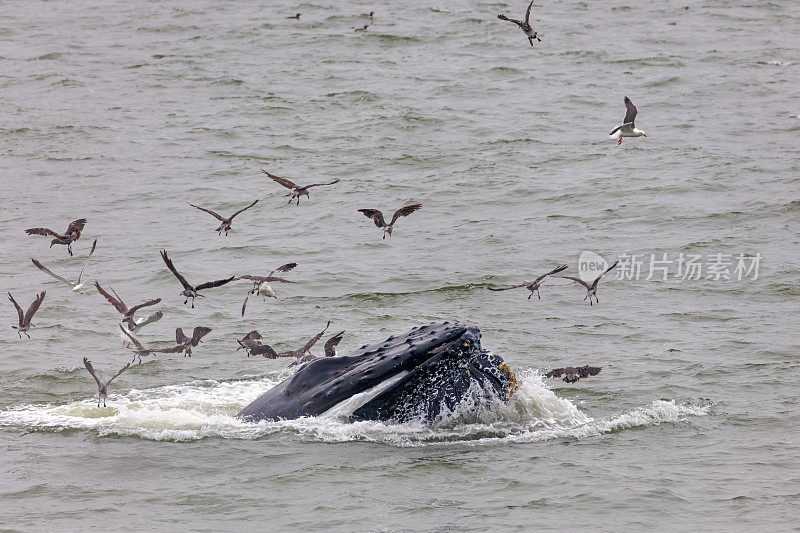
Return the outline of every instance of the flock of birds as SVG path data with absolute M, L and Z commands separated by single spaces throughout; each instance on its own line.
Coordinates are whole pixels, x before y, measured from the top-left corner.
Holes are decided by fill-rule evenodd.
M 119 326 L 123 334 L 124 346 L 132 351 L 133 359 L 106 381 L 101 381 L 88 358 L 83 358 L 84 366 L 96 381 L 98 389 L 98 406 L 106 406 L 107 391 L 111 382 L 127 370 L 135 360 L 160 353 L 183 353 L 185 357 L 191 357 L 193 348 L 198 347 L 204 336 L 211 332 L 211 328 L 200 326 L 194 328 L 189 338 L 180 327 L 176 329 L 175 346 L 159 349 L 146 347 L 132 334 L 164 317 L 161 310 L 145 318 L 135 318 L 136 311 L 159 304 L 162 298 L 151 299 L 130 308 L 111 287 L 112 295 L 95 280 L 94 287 L 122 316 Z M 254 294 L 278 299 L 270 283 L 295 283 L 274 274 L 290 272 L 298 263 L 288 263 L 275 268 L 265 276 L 255 275 L 240 275 L 193 285 L 176 269 L 166 250 L 161 250 L 161 256 L 166 266 L 182 285 L 181 295 L 185 297 L 184 305 L 194 307 L 196 298 L 205 296 L 201 292 L 239 280 L 247 280 L 253 284 L 246 296 L 240 313 L 244 317 L 249 297 Z M 310 350 L 322 337 L 330 325 L 329 320 L 325 328 L 296 350 L 277 352 L 269 345 L 261 342 L 263 336 L 254 329 L 237 342 L 249 357 L 259 355 L 269 359 L 295 358 L 290 367 L 316 359 Z M 80 238 L 87 222 L 86 217 L 71 222 L 63 234 L 44 227 L 25 229 L 26 234 L 52 237 L 50 245 L 66 245 L 69 256 L 73 256 L 72 244 Z M 383 238 L 391 237 L 394 226 L 401 217 L 409 216 L 421 208 L 422 204 L 411 204 L 396 210 L 388 223 L 379 209 L 357 209 L 383 231 Z M 31 321 L 45 299 L 46 291 L 42 290 L 24 312 L 9 291 L 8 296 L 18 314 L 18 325 L 13 326 L 21 340 L 24 333 L 30 339 Z M 634 122 L 638 110 L 631 100 L 625 96 L 626 113 L 622 124 L 610 132 L 609 136 L 621 145 L 623 137 L 646 137 L 645 132 L 636 128 Z M 339 183 L 339 179 L 324 183 L 301 185 L 261 169 L 270 179 L 289 190 L 289 205 L 294 201 L 298 207 L 302 196 L 310 200 L 310 189 Z M 73 293 L 89 294 L 88 286 L 82 281 L 84 271 L 97 246 L 95 238 L 84 264 L 74 282 L 56 274 L 33 257 L 32 262 L 38 269 L 68 286 Z M 599 373 L 602 368 L 587 366 L 556 368 L 543 375 L 571 383 Z M 539 290 L 546 279 L 567 269 L 567 265 L 561 265 L 531 280 L 526 280 L 517 285 L 497 288 L 487 287 L 493 291 L 503 291 L 523 287 L 530 292 L 528 300 L 535 294 L 541 299 Z M 256 205 L 260 200 L 256 200 L 226 218 L 210 209 L 189 203 L 189 205 L 216 218 L 221 224 L 213 231 L 228 236 L 234 218 Z M 524 20 L 516 20 L 499 13 L 498 19 L 515 23 L 524 33 L 532 46 L 541 39 L 530 23 L 533 0 L 527 7 Z M 581 284 L 587 291 L 584 300 L 599 302 L 597 289 L 600 279 L 619 264 L 617 260 L 590 283 L 580 278 L 571 276 L 556 276 Z M 341 331 L 327 339 L 324 345 L 324 357 L 333 357 L 345 331 Z M 373 20 L 374 12 L 360 15 Z M 300 20 L 301 13 L 286 18 Z M 368 24 L 361 28 L 353 28 L 357 31 L 366 31 Z

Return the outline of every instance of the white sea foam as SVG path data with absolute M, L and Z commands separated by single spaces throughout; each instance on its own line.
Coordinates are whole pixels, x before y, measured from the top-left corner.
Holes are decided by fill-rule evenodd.
M 189 441 L 205 438 L 258 439 L 276 433 L 290 433 L 301 440 L 327 442 L 367 441 L 399 446 L 417 446 L 435 443 L 471 443 L 476 445 L 509 442 L 531 442 L 562 438 L 585 438 L 634 427 L 652 426 L 707 414 L 708 406 L 685 405 L 672 401 L 656 400 L 645 406 L 597 420 L 580 411 L 574 404 L 549 390 L 538 372 L 530 370 L 519 374 L 520 386 L 509 402 L 488 402 L 478 394 L 473 395 L 453 412 L 445 412 L 433 426 L 419 422 L 392 424 L 372 421 L 350 422 L 347 418 L 354 405 L 339 406 L 320 416 L 286 421 L 249 423 L 238 420 L 235 415 L 244 406 L 278 382 L 273 378 L 227 382 L 203 381 L 109 395 L 107 407 L 97 407 L 96 396 L 64 405 L 21 405 L 0 412 L 0 424 L 32 431 L 59 431 L 67 429 L 82 429 L 96 432 L 99 436 L 114 435 L 136 436 L 152 440 Z

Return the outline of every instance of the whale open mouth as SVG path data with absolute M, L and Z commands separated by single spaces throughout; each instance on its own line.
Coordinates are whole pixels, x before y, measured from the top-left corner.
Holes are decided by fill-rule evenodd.
M 355 410 L 350 417 L 354 420 L 381 420 L 401 422 L 416 419 L 432 421 L 445 409 L 452 410 L 468 397 L 485 396 L 487 401 L 494 399 L 507 400 L 514 391 L 516 379 L 501 357 L 481 349 L 479 328 L 445 322 L 414 328 L 409 334 L 389 338 L 385 342 L 360 348 L 348 356 L 316 359 L 301 367 L 296 374 L 267 392 L 242 410 L 238 416 L 247 421 L 290 419 L 305 416 L 316 416 L 357 395 L 380 388 L 380 392 Z

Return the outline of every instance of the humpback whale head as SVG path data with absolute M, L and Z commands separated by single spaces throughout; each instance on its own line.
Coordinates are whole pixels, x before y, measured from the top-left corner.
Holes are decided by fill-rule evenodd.
M 383 420 L 401 422 L 417 419 L 432 421 L 446 408 L 452 410 L 470 395 L 477 394 L 504 400 L 511 396 L 516 386 L 514 375 L 500 357 L 483 350 L 480 344 L 480 331 L 475 327 L 443 322 L 415 328 L 405 335 L 390 337 L 382 343 L 365 346 L 346 356 L 315 359 L 301 367 L 296 374 L 271 389 L 242 410 L 237 416 L 248 421 L 287 419 L 319 415 L 358 394 L 370 391 L 380 391 L 353 412 L 351 418 L 355 420 Z

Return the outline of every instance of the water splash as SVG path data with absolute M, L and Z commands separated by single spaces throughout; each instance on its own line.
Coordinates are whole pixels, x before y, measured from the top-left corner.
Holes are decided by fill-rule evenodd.
M 133 436 L 155 441 L 192 441 L 206 438 L 251 439 L 267 438 L 274 434 L 292 434 L 294 438 L 311 442 L 367 441 L 402 447 L 452 443 L 490 445 L 508 442 L 533 442 L 567 438 L 580 439 L 626 429 L 680 421 L 690 416 L 706 416 L 709 407 L 683 404 L 662 400 L 607 418 L 596 420 L 579 410 L 571 401 L 557 396 L 547 388 L 539 372 L 528 370 L 518 374 L 520 387 L 508 403 L 497 401 L 488 403 L 479 395 L 463 403 L 453 412 L 445 412 L 432 426 L 419 422 L 396 424 L 373 421 L 349 422 L 348 416 L 359 402 L 347 402 L 320 416 L 283 421 L 244 422 L 235 418 L 236 412 L 280 381 L 280 376 L 225 382 L 206 380 L 110 395 L 107 406 L 98 408 L 96 397 L 61 405 L 19 405 L 0 412 L 0 426 L 35 431 L 89 430 L 100 436 Z

